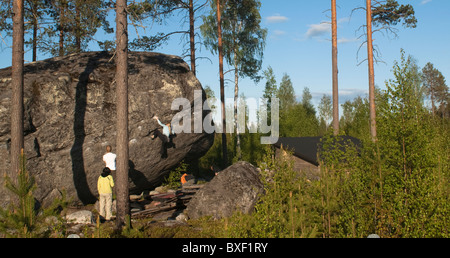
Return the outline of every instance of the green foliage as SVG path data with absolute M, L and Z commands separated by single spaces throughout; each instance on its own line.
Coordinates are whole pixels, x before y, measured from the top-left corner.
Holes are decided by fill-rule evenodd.
M 316 116 L 302 104 L 298 103 L 284 110 L 280 109 L 280 137 L 298 137 L 317 136 L 319 129 L 319 122 Z
M 316 115 L 316 111 L 312 103 L 311 104 L 312 96 L 308 87 L 305 87 L 303 91 L 301 103 L 306 110 L 308 115 Z
M 319 129 L 319 133 L 320 135 L 324 135 L 328 129 L 331 119 L 332 121 L 333 113 L 332 102 L 331 97 L 325 94 L 324 94 L 322 98 L 318 107 L 319 113 L 320 124 Z
M 403 21 L 403 26 L 410 28 L 415 28 L 417 25 L 417 20 L 415 16 L 414 8 L 410 5 L 401 5 L 395 0 L 389 0 L 380 2 L 372 8 L 372 16 L 374 25 L 385 26 L 397 25 L 399 22 Z
M 450 149 L 450 121 L 432 116 L 424 106 L 422 92 L 418 84 L 418 68 L 412 58 L 406 58 L 403 51 L 401 61 L 394 66 L 394 79 L 389 81 L 386 86 L 387 90 L 378 93 L 378 141 L 374 143 L 369 137 L 362 137 L 363 146 L 359 149 L 328 133 L 322 140 L 320 180 L 311 182 L 304 177 L 298 171 L 294 171 L 289 157 L 275 157 L 269 148 L 260 165 L 266 192 L 257 205 L 254 213 L 250 215 L 237 214 L 227 222 L 229 237 L 353 237 L 364 238 L 371 234 L 376 233 L 385 238 L 422 237 L 449 237 L 450 193 L 450 158 L 448 154 Z M 364 128 L 368 132 L 368 125 L 364 124 L 357 125 L 357 120 L 367 116 L 367 105 L 361 98 L 348 103 L 342 121 L 351 132 L 363 134 Z
M 262 172 L 262 178 L 265 188 L 265 195 L 260 200 L 256 206 L 254 214 L 249 215 L 235 214 L 229 221 L 228 233 L 230 237 L 270 238 L 303 237 L 313 237 L 317 234 L 318 226 L 315 222 L 318 218 L 310 207 L 312 199 L 308 197 L 309 188 L 308 183 L 304 177 L 299 177 L 298 173 L 294 171 L 292 161 L 283 157 L 274 158 L 273 150 L 267 146 L 265 155 L 260 165 Z
M 413 89 L 414 75 L 410 68 L 412 63 L 410 58 L 406 59 L 403 51 L 400 64 L 396 63 L 394 67 L 394 79 L 389 81 L 386 85 L 387 89 L 384 93 L 384 100 L 379 107 L 379 154 L 381 158 L 379 165 L 382 183 L 380 187 L 381 194 L 378 227 L 381 235 L 399 237 L 442 237 L 445 231 L 438 232 L 432 229 L 436 226 L 437 218 L 442 222 L 446 220 L 442 215 L 449 212 L 448 209 L 442 213 L 435 213 L 439 206 L 449 206 L 439 202 L 449 198 L 440 195 L 442 189 L 436 185 L 440 172 L 437 158 L 440 153 L 433 143 L 436 136 L 436 131 L 432 126 L 433 122 L 423 106 L 420 97 Z M 448 225 L 443 224 L 441 228 Z
M 10 177 L 6 176 L 5 179 L 5 186 L 17 199 L 17 204 L 11 204 L 9 210 L 0 209 L 0 231 L 9 236 L 24 237 L 32 237 L 35 226 L 36 220 L 35 201 L 33 196 L 33 192 L 36 187 L 34 178 L 30 176 L 26 168 L 26 160 L 22 151 L 20 158 L 20 169 L 17 178 L 17 183 L 13 182 Z
M 240 135 L 242 155 L 242 161 L 246 161 L 251 163 L 257 165 L 262 158 L 264 154 L 264 150 L 265 146 L 261 144 L 260 140 L 262 136 L 260 133 L 253 134 L 247 132 Z M 220 134 L 216 134 L 214 144 L 206 154 L 199 161 L 199 165 L 201 169 L 208 172 L 213 164 L 217 166 L 222 164 L 222 143 Z M 238 160 L 236 152 L 236 134 L 231 134 L 227 137 L 228 159 L 229 157 L 228 164 L 232 164 Z
M 258 82 L 260 78 L 258 74 L 261 68 L 267 33 L 267 29 L 261 28 L 261 17 L 260 12 L 261 2 L 258 0 L 230 0 L 226 1 L 221 1 L 221 5 L 223 51 L 225 60 L 236 69 L 240 77 L 248 77 Z M 204 39 L 205 46 L 214 54 L 218 52 L 218 33 L 217 10 L 217 1 L 211 1 L 211 10 L 209 15 L 203 17 L 203 24 L 200 29 Z
M 285 74 L 284 75 L 281 82 L 279 87 L 276 93 L 276 97 L 279 99 L 280 103 L 280 111 L 286 110 L 293 106 L 297 102 L 295 94 L 295 90 L 294 90 L 292 82 L 289 76 L 290 75 Z
M 270 65 L 264 72 L 264 76 L 266 80 L 265 88 L 263 98 L 265 98 L 269 100 L 274 97 L 276 96 L 277 88 L 276 80 L 273 69 Z
M 414 61 L 411 57 L 407 58 L 402 50 L 401 61 L 393 66 L 394 78 L 386 83 L 386 90 L 379 93 L 377 104 L 378 114 L 377 118 L 378 142 L 374 143 L 369 140 L 364 141 L 364 147 L 361 152 L 360 158 L 356 159 L 354 164 L 348 167 L 351 172 L 342 187 L 342 210 L 339 216 L 339 236 L 360 237 L 374 232 L 383 237 L 448 237 L 449 215 L 448 168 L 448 156 L 441 153 L 448 153 L 449 138 L 449 130 L 445 122 L 434 120 L 424 106 L 421 90 L 417 85 L 419 73 Z
M 321 172 L 320 177 L 319 189 L 321 194 L 321 199 L 323 227 L 323 237 L 365 237 L 373 231 L 373 223 L 370 216 L 372 212 L 370 204 L 370 175 L 362 166 L 366 163 L 362 154 L 364 150 L 358 152 L 358 147 L 354 145 L 351 141 L 345 141 L 339 136 L 334 136 L 330 131 L 322 140 L 322 145 L 320 167 Z
M 352 101 L 346 101 L 342 106 L 343 111 L 343 115 L 340 120 L 340 127 L 343 133 L 347 135 L 362 139 L 366 137 L 370 127 L 369 110 L 369 104 L 367 99 L 365 97 L 364 99 L 359 96 Z
M 158 33 L 154 36 L 144 36 L 133 40 L 133 41 L 129 42 L 129 48 L 132 50 L 141 50 L 150 52 L 153 51 L 161 46 L 168 41 L 169 37 L 163 33 Z
M 437 104 L 439 104 L 439 110 L 443 115 L 445 112 L 445 106 L 448 105 L 449 89 L 446 83 L 445 77 L 442 74 L 438 69 L 434 68 L 434 65 L 428 62 L 422 70 L 422 77 L 425 90 L 427 95 L 430 96 L 432 104 L 432 112 L 435 113 Z
M 168 176 L 165 180 L 163 185 L 168 187 L 170 189 L 177 189 L 181 187 L 181 177 L 185 172 L 186 174 L 188 166 L 186 163 L 182 162 L 181 162 L 179 166 L 170 172 Z
M 5 175 L 5 186 L 11 193 L 13 200 L 7 209 L 0 208 L 0 231 L 8 237 L 26 238 L 45 237 L 53 236 L 57 237 L 65 232 L 64 220 L 59 216 L 59 212 L 67 206 L 66 195 L 64 191 L 61 199 L 56 199 L 47 209 L 38 209 L 33 193 L 36 188 L 35 179 L 29 173 L 26 168 L 26 159 L 22 151 L 20 158 L 20 169 L 17 178 L 17 182 L 15 182 L 9 177 Z M 48 226 L 47 217 L 51 221 L 52 227 Z
M 79 51 L 85 51 L 88 47 L 88 43 L 93 40 L 95 34 L 101 26 L 106 33 L 112 33 L 113 31 L 106 19 L 109 5 L 108 3 L 100 0 L 84 0 L 81 5 L 79 1 L 71 0 L 58 0 L 56 1 L 36 1 L 41 2 L 38 17 L 41 29 L 38 31 L 37 46 L 40 51 L 51 54 L 53 56 L 70 54 Z M 78 37 L 80 46 L 77 46 L 77 39 Z M 60 44 L 63 44 L 63 49 L 60 49 Z M 33 43 L 29 42 L 30 46 Z
M 280 101 L 280 137 L 299 137 L 314 136 L 318 135 L 319 129 L 319 122 L 316 116 L 316 112 L 311 102 L 312 97 L 308 88 L 304 89 L 301 103 L 297 102 L 294 88 L 289 75 L 285 74 L 284 75 L 276 94 L 277 97 Z

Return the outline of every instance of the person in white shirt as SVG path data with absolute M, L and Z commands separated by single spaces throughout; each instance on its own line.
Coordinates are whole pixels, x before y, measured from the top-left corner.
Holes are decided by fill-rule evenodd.
M 106 151 L 107 153 L 103 155 L 103 160 L 105 163 L 105 167 L 107 167 L 113 172 L 117 171 L 116 170 L 116 154 L 112 153 L 112 147 L 108 145 L 106 148 Z

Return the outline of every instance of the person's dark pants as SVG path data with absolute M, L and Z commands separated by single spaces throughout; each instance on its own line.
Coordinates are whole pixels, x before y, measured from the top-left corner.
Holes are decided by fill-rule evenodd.
M 162 133 L 158 130 L 157 129 L 154 133 L 154 137 L 157 138 L 161 139 L 162 143 L 161 145 L 160 154 L 162 158 L 166 158 L 167 156 L 167 146 L 169 142 L 169 140 L 167 136 Z

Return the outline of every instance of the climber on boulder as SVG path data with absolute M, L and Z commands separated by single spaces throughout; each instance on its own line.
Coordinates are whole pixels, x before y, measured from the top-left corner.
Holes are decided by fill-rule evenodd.
M 158 116 L 153 116 L 153 119 L 157 121 L 159 125 L 163 127 L 162 133 L 160 130 L 156 129 L 152 135 L 151 133 L 151 138 L 153 141 L 156 137 L 157 138 L 161 139 L 162 142 L 160 152 L 162 160 L 163 159 L 167 158 L 167 148 L 171 147 L 175 147 L 175 146 L 172 141 L 172 138 L 174 134 L 173 130 L 170 123 L 164 124 L 159 120 Z

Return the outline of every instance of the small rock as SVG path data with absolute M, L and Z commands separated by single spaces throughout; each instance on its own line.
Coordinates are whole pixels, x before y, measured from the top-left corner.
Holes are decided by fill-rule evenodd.
M 182 222 L 186 222 L 188 219 L 188 218 L 185 214 L 181 214 L 176 217 L 176 221 Z
M 66 215 L 66 220 L 71 223 L 80 224 L 93 224 L 95 223 L 93 214 L 91 211 L 83 210 L 70 214 Z
M 80 238 L 80 236 L 76 234 L 72 234 L 67 237 L 68 238 Z

